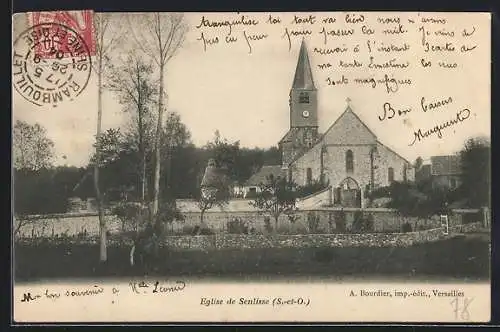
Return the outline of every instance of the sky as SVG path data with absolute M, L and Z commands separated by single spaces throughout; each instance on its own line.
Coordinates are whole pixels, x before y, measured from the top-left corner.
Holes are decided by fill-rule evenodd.
M 305 37 L 314 79 L 318 92 L 319 131 L 324 133 L 346 108 L 348 98 L 352 109 L 377 136 L 380 141 L 411 161 L 420 155 L 426 159 L 433 155 L 451 154 L 459 150 L 468 137 L 490 135 L 490 70 L 491 66 L 490 33 L 490 18 L 488 14 L 372 13 L 272 13 L 275 24 L 267 23 L 270 13 L 185 13 L 185 19 L 189 28 L 184 45 L 167 65 L 165 79 L 168 96 L 168 111 L 176 111 L 192 133 L 192 142 L 201 147 L 213 137 L 215 129 L 231 142 L 239 139 L 241 146 L 267 148 L 276 145 L 289 128 L 289 96 L 302 36 L 292 32 L 311 31 Z M 25 100 L 13 89 L 13 119 L 42 124 L 55 144 L 56 164 L 83 166 L 88 162 L 96 129 L 97 107 L 96 76 L 93 72 L 87 87 L 76 99 L 56 106 L 37 106 Z M 103 129 L 123 126 L 128 118 L 113 92 L 105 91 L 103 97 Z M 410 146 L 418 129 L 425 131 L 456 118 L 459 111 L 470 110 L 470 118 L 443 130 L 441 139 L 434 134 Z M 398 92 L 388 93 L 383 83 L 372 88 L 367 84 L 355 84 L 355 78 L 384 78 L 385 74 L 400 81 Z M 455 51 L 424 51 L 421 28 L 428 33 L 426 40 L 430 46 L 451 43 L 456 47 Z M 230 36 L 238 38 L 236 42 L 226 43 L 229 26 L 209 27 L 216 22 L 242 20 L 247 23 L 252 19 L 259 24 L 233 24 Z M 409 63 L 408 68 L 368 69 L 371 55 L 376 63 Z M 446 105 L 424 112 L 421 105 L 422 97 L 427 101 L 450 100 Z M 14 16 L 14 38 L 27 26 L 25 15 Z M 375 51 L 378 46 L 402 46 L 406 43 L 408 51 Z M 395 118 L 382 120 L 386 102 L 396 110 Z M 351 63 L 355 60 L 364 64 L 362 68 L 346 68 L 339 65 L 340 61 Z M 441 61 L 457 64 L 457 68 L 446 69 L 438 66 Z M 204 47 L 201 33 L 206 41 L 218 37 L 219 43 Z M 110 55 L 112 60 L 128 52 L 125 47 Z M 329 85 L 331 81 L 341 80 L 344 75 L 349 84 Z M 255 35 L 263 38 L 250 42 L 251 52 L 245 37 Z M 400 34 L 383 33 L 385 29 L 408 31 Z M 398 116 L 397 109 L 412 109 L 409 113 Z M 392 18 L 387 24 L 379 23 L 378 18 Z M 474 50 L 460 52 L 462 44 Z M 371 35 L 363 34 L 362 29 L 376 31 Z M 464 29 L 474 34 L 466 37 L 462 35 Z M 123 44 L 130 46 L 132 42 L 127 36 Z M 424 68 L 421 63 L 430 61 L 432 66 Z M 368 49 L 367 43 L 372 43 L 372 54 Z

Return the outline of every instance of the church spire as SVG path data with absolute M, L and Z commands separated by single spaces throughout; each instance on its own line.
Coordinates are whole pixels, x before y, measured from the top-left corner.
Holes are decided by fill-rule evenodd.
M 312 72 L 309 60 L 305 39 L 303 37 L 302 41 L 299 54 L 296 70 L 292 88 L 293 89 L 315 90 L 315 87 L 313 79 Z

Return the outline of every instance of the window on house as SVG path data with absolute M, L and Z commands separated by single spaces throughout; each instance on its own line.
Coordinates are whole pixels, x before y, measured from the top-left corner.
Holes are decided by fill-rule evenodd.
M 306 184 L 309 185 L 312 183 L 312 170 L 311 168 L 307 168 L 306 173 Z
M 407 175 L 408 167 L 405 165 L 403 169 L 403 181 L 406 182 L 407 182 Z
M 288 181 L 292 181 L 292 170 L 290 169 L 288 169 Z
M 389 183 L 392 183 L 394 180 L 394 169 L 391 167 L 389 167 L 388 170 L 388 179 Z
M 309 102 L 309 97 L 308 93 L 305 92 L 301 92 L 299 95 L 299 103 L 303 103 L 308 104 Z
M 354 168 L 353 159 L 353 154 L 352 150 L 347 150 L 346 155 L 346 171 L 349 172 L 353 172 Z
M 457 183 L 455 178 L 451 178 L 450 181 L 450 185 L 451 189 L 455 189 L 457 187 Z

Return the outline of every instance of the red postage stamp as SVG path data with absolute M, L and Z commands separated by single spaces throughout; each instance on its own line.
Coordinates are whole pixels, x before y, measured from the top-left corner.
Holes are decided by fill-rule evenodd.
M 95 55 L 96 49 L 94 34 L 93 11 L 91 10 L 82 10 L 78 11 L 61 11 L 33 12 L 28 14 L 28 19 L 32 27 L 42 24 L 46 24 L 55 23 L 69 28 L 81 38 L 86 45 L 91 56 Z M 57 53 L 67 57 L 67 50 L 70 49 L 69 45 L 71 42 L 70 34 L 65 34 L 48 45 L 41 43 L 36 46 L 35 51 L 41 58 L 55 58 Z M 54 24 L 54 29 L 58 29 L 57 28 Z

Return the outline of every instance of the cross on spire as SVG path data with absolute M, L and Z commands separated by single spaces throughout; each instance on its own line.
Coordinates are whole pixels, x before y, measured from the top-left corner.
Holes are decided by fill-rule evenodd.
M 346 103 L 348 104 L 349 107 L 351 104 L 351 100 L 348 96 L 346 99 Z

